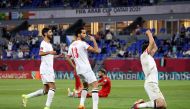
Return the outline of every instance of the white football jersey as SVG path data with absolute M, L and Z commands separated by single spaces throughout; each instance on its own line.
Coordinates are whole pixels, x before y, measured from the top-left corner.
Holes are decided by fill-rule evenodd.
M 145 75 L 145 82 L 151 82 L 158 83 L 158 72 L 156 64 L 154 58 L 150 55 L 148 54 L 147 50 L 145 51 L 141 54 L 140 59 L 143 71 Z
M 54 73 L 53 65 L 54 61 L 53 63 L 54 59 L 54 55 L 50 54 L 43 56 L 41 56 L 40 74 L 43 74 Z M 53 51 L 53 49 L 52 44 L 47 42 L 43 40 L 41 43 L 40 47 L 40 51 L 44 52 Z
M 88 59 L 88 52 L 87 50 L 90 45 L 83 41 L 79 40 L 75 41 L 69 46 L 68 54 L 67 54 L 68 56 L 73 58 L 76 65 L 76 70 L 77 74 L 82 74 L 92 71 L 92 69 L 90 63 Z

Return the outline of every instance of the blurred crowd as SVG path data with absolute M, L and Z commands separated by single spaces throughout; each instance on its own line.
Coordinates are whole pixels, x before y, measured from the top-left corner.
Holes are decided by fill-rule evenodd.
M 92 54 L 90 53 L 89 57 L 98 60 L 102 60 L 108 58 L 139 58 L 139 57 L 142 52 L 141 48 L 143 43 L 147 41 L 148 40 L 142 39 L 138 39 L 138 38 L 133 41 L 123 40 L 119 39 L 113 32 L 109 30 L 104 30 L 106 31 L 101 31 L 96 34 L 98 35 L 93 35 L 97 41 L 99 49 L 102 52 L 99 54 Z M 38 55 L 39 51 L 39 47 L 42 40 L 43 40 L 41 36 L 38 35 L 38 31 L 36 30 L 32 30 L 34 31 L 22 31 L 18 33 L 13 37 L 7 38 L 0 38 L 0 59 L 40 59 L 40 56 Z M 172 35 L 170 39 L 161 39 L 155 35 L 154 34 L 155 43 L 156 41 L 158 47 L 158 51 L 155 55 L 156 58 L 168 57 L 169 58 L 179 58 L 190 57 L 190 32 L 185 27 L 181 27 L 180 33 Z M 54 43 L 53 46 L 54 50 L 56 50 L 58 54 L 63 53 L 61 54 L 66 54 L 68 50 L 68 46 L 71 42 L 66 37 L 66 41 L 61 43 Z M 62 34 L 64 31 L 60 29 L 55 28 L 53 31 L 55 36 L 57 35 L 63 37 Z M 87 40 L 88 44 L 92 44 L 93 43 Z M 136 38 L 137 37 L 139 36 L 135 34 Z
M 74 8 L 93 8 L 110 7 L 114 7 L 131 6 L 136 6 L 153 5 L 157 4 L 161 2 L 174 2 L 179 1 L 177 2 L 185 1 L 189 1 L 187 0 L 0 0 L 0 8 L 9 8 L 7 9 L 14 8 L 48 8 L 57 7 Z
M 74 8 L 94 8 L 107 7 L 111 7 L 128 6 L 151 5 L 156 4 L 158 0 L 0 0 L 0 8 L 44 8 L 57 7 Z

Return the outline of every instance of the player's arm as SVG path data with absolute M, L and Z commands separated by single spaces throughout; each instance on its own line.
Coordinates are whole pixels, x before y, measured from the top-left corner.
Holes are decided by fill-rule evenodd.
M 64 58 L 65 57 L 64 54 L 60 54 L 58 55 L 54 55 L 54 58 Z
M 101 82 L 97 84 L 99 85 L 97 86 L 102 86 L 106 83 L 103 82 Z
M 147 29 L 146 34 L 149 40 L 149 44 L 147 48 L 149 53 L 151 53 L 149 54 L 153 56 L 157 50 L 157 47 L 152 35 L 151 31 L 149 29 L 148 31 Z
M 156 44 L 155 42 L 154 45 L 154 46 L 151 52 L 150 51 L 151 56 L 155 56 L 154 55 L 158 49 L 157 45 Z
M 94 47 L 90 46 L 86 49 L 89 51 L 90 51 L 94 53 L 99 53 L 99 51 L 97 43 L 93 36 L 90 36 L 90 40 L 93 42 L 94 46 Z
M 72 55 L 72 50 L 71 49 L 72 47 L 70 45 L 67 55 L 66 54 L 65 58 L 68 62 L 74 69 L 75 71 L 76 67 L 75 65 L 71 59 Z
M 76 67 L 72 60 L 71 61 L 71 56 L 67 55 L 66 58 L 66 59 L 69 63 L 74 69 L 75 71 Z
M 98 86 L 102 86 L 106 84 L 107 82 L 107 80 L 105 80 L 101 82 L 98 82 Z
M 39 54 L 40 56 L 44 56 L 49 54 L 54 55 L 58 54 L 55 52 L 57 51 L 51 51 L 43 52 L 45 51 L 40 51 Z

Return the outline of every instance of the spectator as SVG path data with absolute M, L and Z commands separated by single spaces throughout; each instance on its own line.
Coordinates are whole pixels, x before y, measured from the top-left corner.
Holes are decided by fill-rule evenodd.
M 176 44 L 177 36 L 175 34 L 172 36 L 171 43 L 173 45 L 175 45 Z
M 183 23 L 182 26 L 180 30 L 180 34 L 181 32 L 180 36 L 181 38 L 185 38 L 186 30 L 185 26 L 184 25 Z
M 11 52 L 13 44 L 10 40 L 8 43 L 8 50 L 10 50 Z
M 38 39 L 33 37 L 31 43 L 32 41 L 32 46 L 35 47 L 36 47 L 36 43 Z
M 6 50 L 7 57 L 9 60 L 12 56 L 12 51 L 8 50 Z
M 2 51 L 0 49 L 0 60 L 4 59 L 3 58 Z
M 19 49 L 18 52 L 18 57 L 19 59 L 23 59 L 23 53 L 21 49 Z
M 185 57 L 189 57 L 190 55 L 190 47 L 188 50 L 183 52 L 183 54 Z
M 42 7 L 46 7 L 44 8 L 50 7 L 50 3 L 49 2 L 51 1 L 47 0 L 43 0 L 45 1 L 43 2 Z
M 123 57 L 124 57 L 125 52 L 123 48 L 120 48 L 117 56 L 122 58 Z
M 174 45 L 172 48 L 172 53 L 175 53 L 173 54 L 177 53 L 177 47 Z
M 13 59 L 17 59 L 18 58 L 17 53 L 18 55 L 17 51 L 13 50 L 12 53 L 12 57 Z
M 105 36 L 106 36 L 106 43 L 109 44 L 110 44 L 111 40 L 112 42 L 113 37 L 113 33 L 109 30 L 107 30 L 107 32 Z
M 66 43 L 62 43 L 61 45 L 60 43 L 61 52 L 60 50 L 61 54 L 62 54 L 66 55 L 68 51 L 68 47 L 67 47 Z
M 30 50 L 26 49 L 23 54 L 24 58 L 28 59 L 29 57 L 29 51 Z

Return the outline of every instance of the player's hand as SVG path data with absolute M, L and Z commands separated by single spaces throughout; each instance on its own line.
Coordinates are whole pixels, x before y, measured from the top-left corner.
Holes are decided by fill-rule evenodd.
M 151 32 L 148 28 L 145 33 L 147 34 L 147 35 L 151 33 Z
M 90 37 L 90 41 L 95 41 L 95 38 L 92 36 L 88 36 Z
M 59 55 L 60 58 L 65 58 L 65 54 L 62 53 L 60 54 Z

